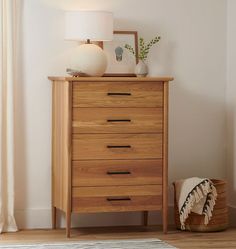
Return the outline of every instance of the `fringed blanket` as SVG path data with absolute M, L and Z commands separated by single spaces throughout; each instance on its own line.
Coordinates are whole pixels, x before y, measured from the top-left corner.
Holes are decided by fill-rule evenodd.
M 178 206 L 180 216 L 181 228 L 183 230 L 185 230 L 185 222 L 191 212 L 202 215 L 205 215 L 204 224 L 207 225 L 212 217 L 212 213 L 215 203 L 217 197 L 217 193 L 215 188 L 213 184 L 210 179 L 204 178 L 192 177 L 194 178 L 189 178 L 184 180 L 180 180 L 175 182 L 176 199 Z

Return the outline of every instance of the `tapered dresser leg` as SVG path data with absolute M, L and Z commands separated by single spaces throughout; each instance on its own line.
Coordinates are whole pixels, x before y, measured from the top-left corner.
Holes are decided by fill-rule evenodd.
M 52 229 L 56 229 L 57 223 L 56 225 L 57 211 L 56 207 L 52 206 Z
M 67 212 L 66 215 L 66 234 L 67 238 L 70 238 L 70 236 L 71 230 L 70 232 L 71 228 L 71 212 Z
M 146 226 L 148 225 L 148 211 L 143 211 L 143 215 L 142 213 L 143 217 L 143 225 Z
M 164 207 L 163 212 L 163 232 L 166 234 L 168 230 L 168 213 L 167 208 Z

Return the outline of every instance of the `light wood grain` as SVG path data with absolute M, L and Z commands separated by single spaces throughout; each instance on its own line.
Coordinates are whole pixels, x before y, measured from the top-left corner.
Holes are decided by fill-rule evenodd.
M 142 196 L 157 195 L 161 195 L 162 193 L 162 185 L 147 185 L 141 186 L 143 185 L 140 185 L 136 186 L 119 186 L 99 187 L 73 187 L 72 190 L 72 194 L 73 198 L 76 197 L 95 197 L 114 196 Z
M 56 208 L 63 210 L 66 214 L 66 224 L 67 222 L 66 231 L 67 237 L 71 236 L 70 235 L 70 225 L 71 203 L 71 109 L 71 94 L 72 86 L 67 82 L 53 82 L 53 88 L 52 97 L 53 101 L 52 126 L 52 169 L 52 227 L 55 228 L 56 226 Z
M 49 76 L 48 79 L 52 81 L 59 81 L 78 82 L 123 82 L 121 81 L 130 82 L 156 82 L 156 83 L 172 81 L 175 78 L 171 77 L 67 77 L 53 76 Z
M 72 178 L 72 163 L 71 165 L 72 159 L 72 116 L 72 86 L 70 83 L 68 93 L 68 111 L 69 109 L 68 118 L 68 125 L 67 129 L 68 135 L 68 149 L 67 147 L 68 153 L 68 191 L 67 203 L 66 220 L 66 235 L 69 239 L 71 232 L 71 222 L 72 204 L 71 192 Z
M 168 82 L 164 82 L 164 100 L 163 98 L 164 103 L 164 107 L 163 124 L 163 196 L 162 194 L 163 200 L 163 229 L 164 233 L 167 233 L 168 227 L 168 105 L 169 87 Z
M 73 82 L 73 107 L 137 107 L 163 107 L 163 84 L 158 84 L 154 82 L 138 82 L 134 81 L 128 83 L 124 80 L 120 82 L 105 82 L 107 83 L 99 82 Z
M 48 242 L 53 243 L 58 242 L 58 243 L 95 240 L 132 239 L 136 239 L 157 238 L 163 240 L 171 245 L 181 249 L 197 249 L 201 248 L 212 249 L 231 249 L 236 248 L 236 228 L 232 228 L 222 232 L 216 233 L 212 233 L 184 232 L 176 230 L 172 226 L 168 234 L 163 234 L 159 226 L 150 226 L 146 227 L 134 226 L 128 226 L 126 227 L 105 227 L 81 228 L 72 230 L 72 238 L 69 239 L 65 238 L 65 229 L 50 230 L 46 229 L 34 230 L 24 230 L 14 233 L 3 233 L 0 237 L 0 244 L 2 245 L 32 243 L 32 244 L 39 243 L 46 243 Z
M 51 217 L 52 229 L 56 229 L 57 224 L 56 223 L 56 216 L 57 218 L 55 203 L 56 205 L 55 198 L 55 193 L 56 195 L 55 188 L 55 179 L 54 181 L 55 175 L 55 167 L 54 169 L 55 161 L 55 137 L 54 139 L 55 133 L 55 125 L 56 117 L 55 113 L 56 97 L 56 87 L 54 83 L 52 83 L 52 100 L 51 104 L 52 104 L 51 127 L 52 132 L 51 145 L 51 151 L 52 155 L 51 160 Z
M 73 149 L 72 156 L 73 160 L 110 159 L 151 159 L 162 158 L 162 134 L 92 134 L 73 134 Z M 130 146 L 130 148 L 107 148 L 111 146 Z
M 56 227 L 57 208 L 65 212 L 66 218 L 66 236 L 70 237 L 71 212 L 78 212 L 143 211 L 144 217 L 143 222 L 147 224 L 147 211 L 163 209 L 163 231 L 167 231 L 167 221 L 168 153 L 168 81 L 173 79 L 168 77 L 145 78 L 121 77 L 80 78 L 68 77 L 49 77 L 53 82 L 53 117 L 52 124 L 53 128 L 52 159 L 52 220 L 53 228 Z M 123 200 L 107 200 L 108 196 L 114 198 L 113 196 L 131 198 Z M 126 174 L 113 174 L 119 172 L 126 171 Z
M 161 200 L 162 189 L 162 185 L 148 185 L 144 186 L 127 186 L 105 187 L 77 187 L 72 189 L 72 206 L 74 212 L 101 212 L 108 211 L 112 212 L 114 211 L 118 212 L 123 211 L 140 211 L 144 209 L 149 210 L 159 210 L 161 207 L 162 198 Z
M 73 212 L 83 213 L 106 212 L 122 212 L 137 211 L 141 211 L 144 209 L 151 211 L 157 210 L 161 210 L 162 202 L 162 200 L 161 196 L 129 196 L 130 200 L 126 201 L 107 201 L 107 197 L 93 197 L 89 198 L 83 197 L 73 198 L 72 200 L 72 204 Z
M 98 108 L 73 108 L 73 133 L 137 133 L 162 133 L 163 112 L 162 108 Z
M 66 212 L 68 207 L 68 201 L 70 198 L 70 172 L 71 168 L 70 161 L 70 148 L 71 140 L 70 129 L 71 125 L 70 120 L 70 89 L 70 84 L 67 82 L 53 82 L 53 116 L 52 141 L 53 145 L 52 162 L 52 190 L 53 196 L 52 200 L 54 206 Z
M 162 160 L 98 160 L 96 161 L 73 161 L 73 165 L 72 172 L 73 176 L 72 185 L 75 186 L 103 186 L 136 185 L 162 184 Z

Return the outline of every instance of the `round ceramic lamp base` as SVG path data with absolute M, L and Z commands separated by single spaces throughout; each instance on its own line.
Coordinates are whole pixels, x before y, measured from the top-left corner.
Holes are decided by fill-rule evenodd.
M 105 52 L 98 46 L 94 44 L 83 44 L 78 47 L 76 51 L 76 56 L 73 56 L 72 63 L 73 70 L 79 71 L 79 72 L 88 76 L 92 76 L 96 77 L 101 76 L 105 73 L 107 66 L 107 58 Z

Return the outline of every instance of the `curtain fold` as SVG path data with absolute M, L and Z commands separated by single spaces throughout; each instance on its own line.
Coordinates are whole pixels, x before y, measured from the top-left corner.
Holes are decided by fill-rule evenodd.
M 1 25 L 0 38 L 1 47 L 0 56 L 0 74 L 1 78 L 0 87 L 0 232 L 10 232 L 17 231 L 17 228 L 14 216 L 14 143 L 14 87 L 16 80 L 16 53 L 17 31 L 17 18 L 18 14 L 17 11 L 18 5 L 21 0 L 0 0 L 1 5 L 0 8 L 0 27 Z

